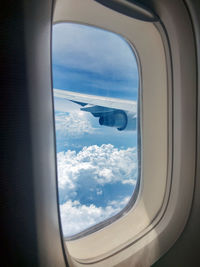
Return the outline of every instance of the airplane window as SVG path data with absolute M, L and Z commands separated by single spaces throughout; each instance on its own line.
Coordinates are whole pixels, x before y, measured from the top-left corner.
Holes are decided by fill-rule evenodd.
M 52 49 L 53 71 L 54 102 L 55 110 L 56 138 L 59 197 L 59 203 L 63 233 L 66 238 L 72 238 L 103 225 L 122 215 L 133 204 L 139 181 L 139 165 L 140 159 L 138 151 L 140 151 L 138 119 L 139 76 L 136 56 L 131 46 L 123 37 L 111 32 L 91 26 L 72 23 L 58 23 L 53 26 L 53 44 Z

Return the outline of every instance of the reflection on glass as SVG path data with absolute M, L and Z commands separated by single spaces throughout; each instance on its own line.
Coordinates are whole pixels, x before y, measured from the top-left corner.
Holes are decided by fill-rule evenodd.
M 119 35 L 94 27 L 70 23 L 53 25 L 53 76 L 55 111 L 58 176 L 60 209 L 62 226 L 65 237 L 70 237 L 119 213 L 127 204 L 133 194 L 138 179 L 137 130 L 138 69 L 134 53 L 127 42 Z

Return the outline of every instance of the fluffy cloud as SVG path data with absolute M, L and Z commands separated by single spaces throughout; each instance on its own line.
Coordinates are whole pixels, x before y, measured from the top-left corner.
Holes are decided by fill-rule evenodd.
M 61 134 L 64 136 L 79 137 L 85 134 L 90 134 L 94 132 L 94 128 L 92 127 L 87 115 L 85 112 L 77 110 L 69 113 L 63 112 L 56 113 L 55 120 L 56 118 L 56 131 L 58 135 Z
M 92 196 L 98 198 L 104 197 L 104 186 L 119 183 L 122 185 L 128 185 L 132 186 L 136 184 L 137 174 L 137 154 L 135 148 L 119 149 L 110 144 L 104 144 L 100 146 L 95 145 L 87 147 L 85 147 L 79 152 L 69 150 L 66 152 L 59 152 L 57 155 L 59 188 L 59 192 L 61 203 L 60 208 L 63 231 L 65 236 L 70 236 L 80 232 L 87 228 L 100 222 L 116 214 L 125 207 L 131 196 L 122 197 L 119 189 L 119 192 L 112 201 L 108 199 L 106 205 L 102 206 L 101 202 L 95 205 L 95 200 L 91 199 L 90 204 L 88 202 L 82 203 L 78 201 L 80 197 L 76 194 L 81 187 L 81 194 L 86 194 L 89 198 L 89 192 L 95 193 Z
M 65 191 L 75 190 L 78 184 L 87 184 L 89 180 L 89 184 L 97 184 L 101 185 L 110 184 L 118 182 L 125 184 L 135 184 L 135 180 L 137 179 L 137 154 L 135 148 L 121 149 L 116 148 L 110 144 L 104 144 L 100 146 L 95 145 L 87 147 L 83 147 L 83 149 L 78 153 L 74 151 L 69 150 L 66 152 L 60 152 L 57 154 L 58 170 L 59 190 L 67 192 Z
M 123 181 L 122 180 L 122 184 L 127 184 L 134 185 L 135 186 L 137 181 L 132 179 L 127 179 Z
M 64 236 L 68 237 L 80 232 L 112 216 L 116 214 L 126 205 L 129 200 L 129 196 L 128 198 L 125 198 L 121 201 L 112 201 L 112 202 L 108 204 L 108 206 L 104 208 L 93 205 L 85 206 L 87 205 L 82 205 L 77 201 L 72 201 L 70 200 L 60 206 L 62 225 Z

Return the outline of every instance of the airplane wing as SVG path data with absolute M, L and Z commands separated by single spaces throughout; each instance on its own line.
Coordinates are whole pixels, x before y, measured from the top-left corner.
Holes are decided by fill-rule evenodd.
M 137 101 L 118 99 L 120 98 L 115 98 L 99 96 L 78 93 L 65 90 L 54 89 L 54 97 L 64 100 L 64 99 L 69 100 L 78 104 L 83 107 L 79 108 L 83 111 L 90 112 L 94 116 L 99 118 L 99 124 L 102 125 L 116 128 L 119 130 L 135 130 L 136 128 Z
M 136 101 L 126 100 L 121 99 L 117 98 L 112 98 L 108 97 L 98 96 L 86 94 L 77 93 L 69 91 L 57 89 L 54 89 L 54 96 L 59 98 L 63 98 L 75 102 L 85 105 L 89 104 L 90 105 L 116 109 L 128 111 L 137 113 L 137 106 Z

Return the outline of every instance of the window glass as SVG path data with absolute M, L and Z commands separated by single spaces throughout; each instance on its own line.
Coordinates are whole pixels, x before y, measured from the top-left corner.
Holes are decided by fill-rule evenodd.
M 138 153 L 139 148 L 138 141 L 139 134 L 138 129 L 138 115 L 137 110 L 139 81 L 137 64 L 135 54 L 127 41 L 117 34 L 94 27 L 72 23 L 61 23 L 53 25 L 53 46 L 52 50 L 53 66 L 53 77 L 56 135 L 59 199 L 61 219 L 64 236 L 71 237 L 120 213 L 126 207 L 134 193 L 138 179 L 138 164 L 139 160 Z

